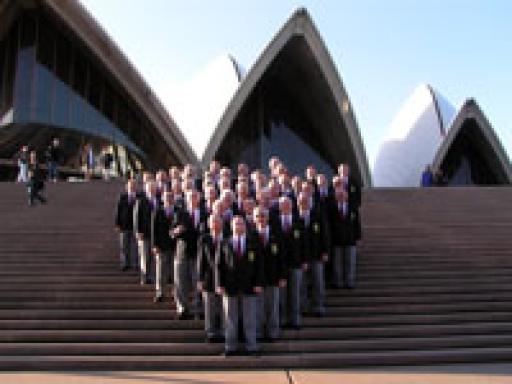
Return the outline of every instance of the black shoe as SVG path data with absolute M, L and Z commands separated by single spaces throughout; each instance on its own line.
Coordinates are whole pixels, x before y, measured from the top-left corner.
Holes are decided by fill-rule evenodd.
M 221 354 L 225 357 L 227 357 L 236 356 L 240 354 L 236 351 L 225 351 Z
M 256 350 L 252 351 L 246 351 L 246 355 L 249 356 L 256 357 L 261 355 L 261 351 L 259 350 Z
M 153 298 L 153 302 L 155 303 L 164 301 L 163 300 L 163 296 L 156 296 Z
M 225 337 L 223 336 L 217 336 L 212 338 L 214 344 L 215 343 L 224 343 L 225 341 Z
M 191 320 L 192 318 L 192 316 L 186 310 L 185 312 L 179 313 L 177 316 L 178 320 Z
M 121 266 L 121 271 L 123 271 L 123 272 L 129 269 L 129 267 L 127 266 Z

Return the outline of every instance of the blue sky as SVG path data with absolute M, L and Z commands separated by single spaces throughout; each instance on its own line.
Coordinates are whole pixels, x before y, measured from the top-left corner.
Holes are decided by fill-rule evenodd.
M 420 83 L 429 83 L 457 107 L 468 97 L 476 98 L 510 154 L 512 149 L 512 25 L 512 1 L 504 0 L 358 0 L 318 0 L 314 1 L 268 0 L 248 1 L 218 0 L 214 1 L 186 0 L 81 0 L 134 64 L 157 94 L 163 95 L 165 90 L 184 83 L 213 59 L 223 53 L 230 53 L 248 70 L 265 46 L 296 8 L 303 6 L 310 12 L 336 64 L 352 103 L 369 157 L 371 161 L 394 116 L 404 101 Z

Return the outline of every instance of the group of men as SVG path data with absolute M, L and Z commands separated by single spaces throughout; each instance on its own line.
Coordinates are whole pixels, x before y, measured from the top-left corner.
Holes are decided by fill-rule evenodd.
M 259 353 L 258 339 L 270 342 L 278 338 L 282 328 L 300 329 L 304 313 L 322 317 L 325 313 L 325 282 L 336 288 L 354 288 L 356 281 L 356 243 L 362 237 L 359 213 L 361 190 L 346 164 L 341 164 L 336 175 L 330 180 L 311 165 L 306 168 L 304 177 L 292 176 L 281 160 L 274 156 L 269 160 L 269 175 L 258 169 L 251 172 L 247 164 L 238 164 L 236 175 L 216 161 L 212 161 L 202 177 L 197 177 L 196 168 L 191 165 L 155 173 L 144 172 L 140 181 L 129 180 L 119 199 L 116 214 L 116 227 L 120 234 L 120 260 L 122 269 L 136 268 L 140 273 L 140 284 L 155 284 L 155 301 L 163 301 L 167 284 L 172 283 L 178 319 L 204 318 L 207 342 L 225 342 L 224 355 Z M 239 341 L 245 342 L 245 349 L 239 349 Z

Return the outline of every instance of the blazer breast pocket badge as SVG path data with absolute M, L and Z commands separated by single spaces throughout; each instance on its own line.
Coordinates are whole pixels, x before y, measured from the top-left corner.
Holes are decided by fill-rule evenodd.
M 251 262 L 253 262 L 255 258 L 254 252 L 253 251 L 249 251 L 248 254 L 248 260 Z
M 295 239 L 299 239 L 300 237 L 300 231 L 298 230 L 294 230 L 294 235 Z
M 278 248 L 277 244 L 273 243 L 271 246 L 271 250 L 272 254 L 276 255 L 278 252 Z
M 314 233 L 317 233 L 318 235 L 320 228 L 318 223 L 314 223 L 313 226 Z

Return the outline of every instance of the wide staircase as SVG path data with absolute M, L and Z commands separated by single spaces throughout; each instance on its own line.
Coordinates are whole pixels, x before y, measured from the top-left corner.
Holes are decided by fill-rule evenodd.
M 0 369 L 201 369 L 250 368 L 254 369 L 396 365 L 512 361 L 512 188 L 453 188 L 414 190 L 375 189 L 365 192 L 363 209 L 364 239 L 359 248 L 359 283 L 355 290 L 328 290 L 327 315 L 322 318 L 305 318 L 302 330 L 285 330 L 280 341 L 263 345 L 262 356 L 221 357 L 222 344 L 205 344 L 201 321 L 176 320 L 172 300 L 156 304 L 152 302 L 152 287 L 139 285 L 135 272 L 120 272 L 116 237 L 112 226 L 115 202 L 122 185 L 116 183 L 93 182 L 71 184 L 61 183 L 48 185 L 49 204 L 28 207 L 23 186 L 9 183 L 0 183 Z

